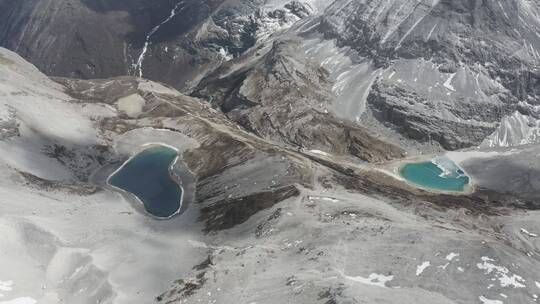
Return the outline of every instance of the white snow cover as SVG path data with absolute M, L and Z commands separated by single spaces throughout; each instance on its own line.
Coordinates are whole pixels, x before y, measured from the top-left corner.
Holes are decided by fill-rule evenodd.
M 234 56 L 228 52 L 225 48 L 221 47 L 219 51 L 219 53 L 225 61 L 229 61 L 235 58 L 234 57 Z
M 415 35 L 418 27 L 438 4 L 440 0 L 423 0 L 415 2 L 416 5 L 411 5 L 411 2 L 407 0 L 380 0 L 378 1 L 328 1 L 332 3 L 327 9 L 327 19 L 330 24 L 336 31 L 344 30 L 347 26 L 347 14 L 353 13 L 361 6 L 363 17 L 367 23 L 375 25 L 374 32 L 382 35 L 381 44 L 392 42 L 396 44 L 394 46 L 397 50 L 407 38 Z
M 12 300 L 4 301 L 0 301 L 0 304 L 34 304 L 38 302 L 32 298 L 28 297 L 21 297 Z
M 450 253 L 446 256 L 446 260 L 451 261 L 455 258 L 459 256 L 459 254 L 457 253 L 452 252 Z
M 326 152 L 319 150 L 310 150 L 309 152 L 316 154 L 322 155 L 324 156 L 328 156 L 330 155 Z
M 63 87 L 52 81 L 16 54 L 0 47 L 0 125 L 10 125 L 18 132 L 17 136 L 4 138 L 0 143 L 0 152 L 5 163 L 14 168 L 45 178 L 53 180 L 66 180 L 72 178 L 72 173 L 55 159 L 49 157 L 43 153 L 44 146 L 59 143 L 67 147 L 101 145 L 104 141 L 99 138 L 98 129 L 94 123 L 95 117 L 107 117 L 115 115 L 115 110 L 111 107 L 99 104 L 93 104 L 85 105 L 72 102 L 72 98 L 63 93 Z
M 87 106 L 70 103 L 71 98 L 62 92 L 62 87 L 50 80 L 33 66 L 29 64 L 16 54 L 0 48 L 0 56 L 14 62 L 14 64 L 0 64 L 0 112 L 5 120 L 5 113 L 11 113 L 13 119 L 22 126 L 24 126 L 22 136 L 29 135 L 33 136 L 37 134 L 52 139 L 61 139 L 76 144 L 87 144 L 98 143 L 97 131 L 91 120 L 93 116 L 112 111 L 104 106 Z
M 524 228 L 522 228 L 520 229 L 521 233 L 528 235 L 530 237 L 538 237 L 538 234 L 530 232 Z
M 421 264 L 417 266 L 416 275 L 417 276 L 421 275 L 424 271 L 427 268 L 432 264 L 428 261 L 426 261 Z
M 481 257 L 482 262 L 477 264 L 477 268 L 485 271 L 486 275 L 492 274 L 493 278 L 499 280 L 501 287 L 507 287 L 522 288 L 526 287 L 524 283 L 525 283 L 525 279 L 518 275 L 510 273 L 509 269 L 505 267 L 497 265 L 492 262 L 496 261 L 486 256 Z
M 11 291 L 12 289 L 13 281 L 0 281 L 0 291 Z
M 301 18 L 294 14 L 284 7 L 289 1 L 276 0 L 268 3 L 260 9 L 262 10 L 259 13 L 260 18 L 256 20 L 257 22 L 257 29 L 256 33 L 257 41 L 260 42 L 267 40 L 273 34 L 289 28 L 301 19 Z M 312 1 L 298 1 L 305 6 L 308 11 L 307 13 L 311 15 L 315 14 L 317 10 L 313 5 Z M 272 13 L 277 10 L 280 10 L 285 14 L 281 17 L 277 18 Z
M 18 136 L 4 138 L 0 143 L 0 153 L 4 162 L 10 166 L 37 176 L 54 180 L 64 180 L 72 178 L 72 173 L 56 160 L 49 157 L 43 153 L 43 146 L 58 142 L 67 147 L 82 146 L 90 146 L 104 143 L 99 137 L 98 130 L 93 121 L 97 117 L 107 117 L 115 114 L 115 110 L 105 105 L 95 104 L 86 105 L 72 102 L 70 97 L 62 92 L 63 87 L 49 79 L 33 66 L 29 64 L 16 54 L 0 47 L 0 124 L 11 124 L 19 132 Z
M 375 273 L 371 273 L 367 278 L 359 276 L 343 276 L 347 279 L 364 284 L 376 286 L 381 287 L 387 287 L 386 283 L 392 280 L 393 280 L 394 276 L 393 275 L 387 276 L 380 274 Z
M 318 12 L 322 11 L 325 8 L 331 3 L 331 1 L 323 0 L 300 0 L 301 4 L 307 5 L 314 10 Z M 264 8 L 269 9 L 274 9 L 281 8 L 286 4 L 291 2 L 291 0 L 267 0 L 265 3 Z
M 117 115 L 113 107 L 82 104 L 63 93 L 63 86 L 51 81 L 35 68 L 13 53 L 0 48 L 0 121 L 13 120 L 18 134 L 0 139 L 0 252 L 0 304 L 69 303 L 113 303 L 117 304 L 150 303 L 177 278 L 179 273 L 187 273 L 199 260 L 203 250 L 186 245 L 189 240 L 199 240 L 200 224 L 196 221 L 197 217 L 188 210 L 182 218 L 176 218 L 165 222 L 148 220 L 146 215 L 134 211 L 129 201 L 117 193 L 106 191 L 83 195 L 57 189 L 47 190 L 26 184 L 18 171 L 23 171 L 51 180 L 74 180 L 70 169 L 55 159 L 44 154 L 44 146 L 54 143 L 82 150 L 89 145 L 104 143 L 93 121 L 108 115 Z M 129 132 L 122 139 L 114 135 L 111 139 L 119 151 L 129 150 L 123 143 L 137 145 L 151 141 L 176 144 L 184 148 L 192 146 L 177 133 L 166 130 L 152 132 L 140 129 Z M 180 94 L 176 91 L 145 81 L 140 90 L 157 90 L 166 94 Z M 145 276 L 133 276 L 133 269 L 137 270 Z
M 483 141 L 482 146 L 487 147 L 513 147 L 530 144 L 540 143 L 540 119 L 536 119 L 530 116 L 524 115 L 516 111 L 511 115 L 504 118 L 497 129 L 487 138 Z
M 456 73 L 452 73 L 448 78 L 443 85 L 444 85 L 444 87 L 452 91 L 456 91 L 452 84 L 452 81 L 456 75 Z
M 38 302 L 32 298 L 28 297 L 18 297 L 10 300 L 0 301 L 0 304 L 34 304 Z M 0 281 L 0 291 L 5 292 L 11 292 L 13 289 L 13 285 L 14 285 L 13 281 L 9 280 L 10 281 Z M 0 298 L 2 298 L 6 297 L 6 295 L 1 293 L 0 294 Z
M 335 198 L 331 197 L 317 196 L 311 196 L 311 195 L 307 197 L 309 198 L 307 199 L 312 200 L 320 200 L 332 202 L 338 202 L 339 200 Z
M 483 296 L 480 296 L 479 299 L 483 304 L 505 304 L 501 301 L 497 300 L 492 300 L 487 298 Z

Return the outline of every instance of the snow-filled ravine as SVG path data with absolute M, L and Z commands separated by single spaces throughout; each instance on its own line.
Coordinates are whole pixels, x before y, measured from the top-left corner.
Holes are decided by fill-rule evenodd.
M 421 187 L 442 191 L 446 191 L 461 192 L 465 190 L 470 183 L 470 179 L 461 168 L 456 165 L 453 161 L 445 157 L 439 157 L 427 162 L 409 163 L 401 166 L 399 170 L 401 176 L 410 182 Z
M 108 180 L 108 184 L 119 190 L 128 192 L 132 194 L 143 204 L 146 211 L 150 214 L 158 218 L 169 218 L 179 213 L 180 209 L 182 205 L 183 191 L 182 187 L 178 184 L 172 174 L 172 169 L 178 156 L 178 152 L 169 146 L 157 145 L 146 149 L 132 157 L 127 161 L 116 171 L 112 174 Z

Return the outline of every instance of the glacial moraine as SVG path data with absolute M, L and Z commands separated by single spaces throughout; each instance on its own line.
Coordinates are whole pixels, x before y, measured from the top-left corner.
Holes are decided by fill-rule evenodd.
M 115 172 L 108 178 L 108 184 L 116 188 L 133 194 L 137 199 L 141 201 L 148 213 L 158 218 L 170 218 L 179 212 L 182 205 L 183 193 L 183 189 L 174 179 L 171 171 L 178 156 L 177 151 L 169 147 L 158 145 L 144 150 L 131 158 L 127 161 Z

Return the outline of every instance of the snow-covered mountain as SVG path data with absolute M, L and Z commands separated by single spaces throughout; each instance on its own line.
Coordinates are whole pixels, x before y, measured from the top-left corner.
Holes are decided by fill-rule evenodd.
M 274 32 L 288 27 L 301 18 L 308 16 L 323 7 L 320 1 L 290 1 L 230 0 L 209 1 L 179 0 L 157 0 L 116 1 L 76 0 L 17 1 L 1 0 L 0 5 L 0 45 L 12 49 L 31 61 L 49 75 L 89 78 L 109 77 L 129 74 L 164 81 L 180 88 L 188 87 L 192 81 L 196 81 L 205 70 L 212 69 L 224 61 L 241 53 Z
M 165 85 L 129 76 L 99 80 L 48 78 L 13 52 L 0 48 L 0 98 L 1 102 L 0 141 L 0 296 L 2 303 L 74 303 L 143 303 L 254 302 L 268 304 L 293 300 L 299 303 L 352 303 L 360 299 L 385 303 L 462 303 L 493 301 L 527 303 L 538 290 L 534 238 L 540 230 L 537 211 L 517 212 L 509 218 L 509 208 L 534 209 L 540 186 L 532 177 L 539 163 L 530 163 L 539 148 L 507 153 L 473 152 L 472 164 L 465 163 L 470 152 L 456 152 L 448 157 L 461 163 L 481 189 L 460 196 L 428 192 L 414 188 L 385 172 L 387 164 L 374 168 L 322 150 L 299 150 L 253 135 L 200 99 L 189 97 Z M 183 175 L 185 212 L 167 221 L 149 218 L 137 201 L 113 191 L 104 181 L 128 157 L 150 142 L 160 142 L 178 149 L 180 156 L 172 170 Z M 383 153 L 376 145 L 368 144 L 355 148 L 369 156 Z M 253 66 L 249 77 L 259 78 L 265 67 Z M 274 75 L 287 75 L 277 60 Z M 273 43 L 274 53 L 289 53 Z
M 379 70 L 379 75 L 372 85 L 368 98 L 368 112 L 379 121 L 392 124 L 396 130 L 407 137 L 423 141 L 438 141 L 444 148 L 451 149 L 478 144 L 492 132 L 501 118 L 514 112 L 519 102 L 536 104 L 539 58 L 536 50 L 540 42 L 538 34 L 539 15 L 537 5 L 529 1 L 430 1 L 336 1 L 327 10 L 321 24 L 321 31 L 328 37 L 335 38 L 339 45 L 353 48 L 361 56 L 372 62 L 370 70 Z
M 14 53 L 0 47 L 0 181 L 0 230 L 2 234 L 0 260 L 0 302 L 5 303 L 150 303 L 182 273 L 189 271 L 207 251 L 198 245 L 204 236 L 203 231 L 215 231 L 232 227 L 248 220 L 250 216 L 298 193 L 298 187 L 310 179 L 308 159 L 293 157 L 288 151 L 265 142 L 239 129 L 222 114 L 210 108 L 202 101 L 189 97 L 161 84 L 133 77 L 125 77 L 91 81 L 63 78 L 52 80 Z M 148 216 L 138 203 L 111 190 L 105 180 L 129 156 L 138 152 L 146 143 L 163 143 L 176 148 L 182 156 L 173 169 L 183 176 L 183 204 L 196 206 L 175 219 L 159 222 Z M 145 274 L 134 276 L 135 269 Z M 254 204 L 244 204 L 256 199 Z
M 226 79 L 227 86 L 256 86 L 243 78 L 248 65 L 253 65 L 260 58 L 273 56 L 271 45 L 279 41 L 297 51 L 282 55 L 307 77 L 316 77 L 321 71 L 323 87 L 316 85 L 309 88 L 318 100 L 310 102 L 310 107 L 360 126 L 368 127 L 373 134 L 384 136 L 413 150 L 419 146 L 440 146 L 446 149 L 456 149 L 477 145 L 494 132 L 503 118 L 517 111 L 538 118 L 534 113 L 523 112 L 522 103 L 535 105 L 538 98 L 539 30 L 540 23 L 538 6 L 535 2 L 522 0 L 456 1 L 433 0 L 411 1 L 400 0 L 272 1 L 253 0 L 195 1 L 187 0 L 135 1 L 118 3 L 110 1 L 5 1 L 1 2 L 0 44 L 19 52 L 47 73 L 53 75 L 92 78 L 131 74 L 165 82 L 187 92 L 205 92 L 206 96 L 222 95 L 219 81 L 208 81 L 215 78 Z M 260 104 L 259 100 L 237 94 L 225 97 L 232 101 L 214 100 L 217 107 L 224 104 Z M 296 87 L 298 80 L 291 74 L 280 76 L 283 81 Z M 275 100 L 287 99 L 288 92 L 278 92 Z M 64 25 L 75 18 L 79 20 L 65 32 Z M 288 138 L 299 146 L 305 143 Z M 222 74 L 224 69 L 237 72 Z M 100 27 L 86 26 L 95 23 Z
M 384 303 L 499 304 L 535 302 L 540 294 L 539 259 L 540 209 L 540 2 L 533 0 L 0 0 L 0 47 L 0 66 L 0 304 L 181 303 Z M 178 156 L 170 169 L 182 189 L 182 211 L 166 221 L 148 215 L 139 199 L 110 187 L 107 179 L 132 156 L 156 142 L 177 149 Z M 467 176 L 470 180 L 461 193 L 422 189 L 400 175 L 405 164 L 418 162 L 443 171 L 438 177 Z
M 489 147 L 515 147 L 524 145 L 539 144 L 540 142 L 540 120 L 517 112 L 516 112 L 510 116 L 503 118 L 502 122 L 495 132 L 486 139 L 482 145 Z

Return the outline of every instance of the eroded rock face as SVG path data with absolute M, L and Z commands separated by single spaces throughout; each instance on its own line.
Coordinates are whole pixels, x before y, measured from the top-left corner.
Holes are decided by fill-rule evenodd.
M 204 207 L 201 211 L 202 212 L 201 219 L 206 221 L 206 231 L 217 231 L 231 228 L 245 222 L 252 216 L 262 210 L 271 208 L 278 203 L 292 197 L 300 195 L 299 190 L 293 186 L 286 187 L 262 192 L 239 199 L 233 199 L 222 202 L 219 204 L 210 204 Z
M 494 130 L 502 119 L 516 111 L 534 118 L 540 117 L 534 107 L 537 103 L 539 75 L 535 68 L 540 55 L 535 49 L 540 43 L 534 29 L 540 25 L 538 7 L 531 2 L 512 0 L 499 5 L 497 1 L 424 1 L 412 3 L 405 1 L 338 0 L 324 5 L 317 1 L 202 1 L 142 0 L 129 2 L 52 0 L 8 2 L 3 0 L 0 30 L 0 43 L 20 53 L 50 75 L 92 78 L 122 75 L 135 75 L 165 82 L 188 92 L 193 89 L 196 96 L 209 97 L 245 127 L 262 136 L 306 147 L 317 145 L 322 140 L 313 140 L 295 127 L 283 128 L 283 117 L 301 120 L 289 112 L 306 111 L 307 125 L 319 125 L 319 121 L 326 121 L 330 129 L 338 128 L 331 115 L 320 115 L 329 110 L 341 118 L 361 126 L 366 118 L 374 118 L 414 142 L 438 144 L 448 150 L 478 144 Z M 325 56 L 307 56 L 312 51 L 306 45 L 314 35 L 322 39 L 320 43 L 333 39 L 337 47 Z M 242 111 L 238 109 L 269 103 L 262 101 L 275 96 L 283 101 L 283 107 Z M 351 150 L 348 146 L 324 139 L 319 148 L 334 146 L 341 153 Z M 329 61 L 347 61 L 360 67 L 348 71 Z M 219 72 L 224 66 L 236 71 L 225 76 Z M 290 104 L 296 110 L 288 111 L 286 104 Z M 405 95 L 408 101 L 397 106 Z M 343 52 L 343 57 L 334 57 L 336 52 Z M 490 109 L 485 113 L 478 113 L 478 109 Z M 451 131 L 443 134 L 441 127 Z M 47 21 L 48 27 L 39 26 Z
M 492 158 L 477 151 L 470 152 L 486 158 L 463 169 L 481 177 L 478 191 L 463 195 L 432 193 L 404 183 L 382 168 L 359 164 L 358 160 L 327 152 L 296 150 L 294 145 L 353 155 L 372 161 L 398 155 L 401 151 L 372 136 L 356 122 L 343 121 L 318 102 L 331 98 L 331 74 L 315 62 L 301 57 L 294 43 L 277 39 L 255 62 L 238 60 L 242 67 L 233 64 L 211 75 L 215 80 L 198 89 L 198 94 L 213 97 L 212 102 L 224 111 L 215 110 L 204 100 L 184 95 L 168 86 L 134 77 L 123 77 L 100 80 L 57 78 L 55 83 L 13 53 L 0 48 L 0 98 L 0 130 L 10 135 L 0 140 L 0 189 L 2 196 L 0 220 L 1 244 L 7 258 L 0 261 L 15 282 L 35 286 L 32 296 L 41 302 L 63 298 L 75 303 L 118 302 L 170 303 L 217 302 L 236 304 L 240 301 L 274 304 L 294 300 L 300 303 L 352 303 L 360 301 L 388 303 L 473 303 L 478 300 L 508 298 L 520 303 L 530 301 L 538 288 L 536 283 L 539 264 L 533 253 L 539 250 L 534 240 L 540 230 L 538 208 L 539 185 L 537 160 L 538 149 L 525 150 L 517 157 Z M 102 186 L 109 173 L 140 145 L 161 140 L 182 150 L 181 167 L 196 177 L 184 188 L 192 193 L 191 218 L 185 213 L 168 221 L 154 221 Z M 407 92 L 397 85 L 404 82 L 404 68 L 384 71 L 374 80 L 368 111 L 401 119 L 401 115 L 419 120 L 401 120 L 413 134 L 437 134 L 439 126 L 422 127 L 436 119 L 459 131 L 444 139 L 458 138 L 465 143 L 465 127 L 484 120 L 489 128 L 497 119 L 498 102 L 484 103 L 485 112 L 471 100 L 460 99 L 460 106 L 438 98 L 433 110 L 423 94 L 439 81 L 445 90 L 435 90 L 432 96 L 453 96 L 462 76 L 444 72 L 423 85 L 413 86 L 414 78 L 402 85 L 415 89 Z M 141 98 L 136 115 L 126 115 L 125 96 Z M 496 93 L 500 88 L 479 77 L 479 81 Z M 463 126 L 450 125 L 456 117 L 463 117 Z M 145 276 L 133 276 L 133 269 L 145 269 Z
M 154 71 L 173 62 L 177 65 L 183 64 L 189 66 L 189 61 L 175 60 L 162 50 L 172 44 L 174 40 L 193 30 L 199 23 L 210 15 L 217 5 L 224 1 L 180 1 L 170 0 L 150 1 L 146 0 L 128 1 L 58 0 L 36 1 L 0 1 L 1 14 L 0 33 L 0 45 L 4 46 L 16 51 L 35 64 L 48 75 L 87 78 L 103 78 L 131 74 L 135 75 L 137 62 L 144 48 L 149 33 L 158 26 L 159 28 L 151 38 L 150 44 L 163 44 L 158 59 L 154 61 Z M 160 26 L 166 20 L 177 5 L 179 5 L 175 17 Z M 166 61 L 164 65 L 155 66 L 160 61 Z M 184 52 L 190 50 L 184 46 Z
M 54 0 L 40 1 L 28 0 L 15 2 L 4 0 L 0 2 L 0 45 L 13 50 L 32 62 L 48 75 L 83 78 L 103 78 L 125 75 L 135 75 L 165 82 L 181 89 L 188 88 L 209 70 L 216 68 L 223 62 L 241 54 L 260 40 L 283 28 L 290 26 L 295 22 L 313 13 L 314 9 L 304 2 L 295 1 L 265 8 L 263 2 L 254 0 L 231 1 L 217 0 L 200 1 L 188 0 L 161 0 L 157 1 L 141 0 L 134 1 Z
M 371 112 L 378 120 L 394 125 L 398 131 L 408 137 L 421 142 L 438 142 L 444 149 L 453 150 L 473 146 L 477 144 L 493 132 L 497 124 L 497 119 L 502 115 L 500 106 L 481 102 L 468 102 L 464 100 L 457 100 L 453 102 L 447 102 L 443 101 L 435 102 L 415 93 L 379 80 L 373 87 L 368 99 Z M 478 119 L 480 114 L 482 118 Z
M 15 51 L 38 66 L 49 75 L 95 78 L 104 75 L 121 75 L 127 73 L 124 43 L 124 37 L 130 32 L 130 20 L 126 13 L 118 10 L 111 10 L 109 15 L 105 15 L 80 1 L 46 0 L 48 1 L 0 1 L 1 15 L 0 44 Z M 132 6 L 140 6 L 140 1 Z
M 510 115 L 506 116 L 501 122 L 498 128 L 490 136 L 486 138 L 482 144 L 482 146 L 491 148 L 496 147 L 516 147 L 526 145 L 536 144 L 540 142 L 540 120 L 516 111 Z
M 269 138 L 289 138 L 283 141 L 306 146 L 315 145 L 293 126 L 288 132 L 273 115 L 300 120 L 297 115 L 284 115 L 287 106 L 271 111 L 268 107 L 257 113 L 237 109 L 263 104 L 262 98 L 286 98 L 283 103 L 308 112 L 308 125 L 318 125 L 320 120 L 328 121 L 331 130 L 335 125 L 332 116 L 318 115 L 327 111 L 357 126 L 370 126 L 372 133 L 379 133 L 378 127 L 371 126 L 372 119 L 399 133 L 413 145 L 418 142 L 442 146 L 446 149 L 456 149 L 477 144 L 494 131 L 500 121 L 516 111 L 538 120 L 539 74 L 536 68 L 540 59 L 540 39 L 536 33 L 540 26 L 538 5 L 534 2 L 513 0 L 500 3 L 496 1 L 446 0 L 411 2 L 407 1 L 339 0 L 327 4 L 322 1 L 193 0 L 128 1 L 51 0 L 5 1 L 0 1 L 0 44 L 17 51 L 48 74 L 87 78 L 134 75 L 164 82 L 197 96 L 208 96 L 233 118 L 256 133 Z M 393 115 L 389 109 L 395 108 L 403 96 L 409 99 Z M 451 131 L 443 135 L 437 124 Z M 320 50 L 327 44 L 336 44 L 324 52 Z M 326 140 L 319 148 L 337 143 Z M 224 67 L 231 69 L 227 75 L 220 73 Z M 337 145 L 340 152 L 351 149 Z M 484 114 L 477 111 L 488 108 Z
M 397 147 L 378 139 L 365 129 L 351 122 L 339 119 L 327 110 L 332 98 L 331 87 L 327 71 L 308 60 L 296 55 L 300 44 L 292 40 L 275 40 L 267 52 L 259 56 L 255 62 L 250 62 L 251 58 L 258 54 L 248 54 L 244 59 L 248 64 L 235 63 L 243 68 L 238 69 L 224 67 L 203 80 L 194 94 L 210 101 L 225 112 L 228 117 L 242 125 L 246 129 L 262 137 L 289 145 L 307 149 L 316 149 L 341 154 L 351 154 L 363 160 L 375 162 L 387 160 L 402 156 L 402 151 Z
M 507 2 L 463 0 L 454 1 L 444 0 L 426 0 L 412 3 L 407 1 L 386 1 L 356 0 L 354 1 L 335 1 L 326 12 L 323 18 L 323 31 L 339 39 L 342 44 L 349 45 L 366 54 L 376 54 L 385 60 L 396 58 L 433 58 L 439 62 L 498 63 L 493 66 L 502 70 L 514 68 L 522 62 L 534 62 L 538 58 L 531 49 L 524 49 L 521 39 L 526 39 L 528 45 L 537 46 L 540 40 L 534 32 L 539 23 L 539 8 L 533 2 L 513 0 Z M 516 56 L 507 56 L 521 50 Z
M 534 116 L 539 114 L 530 107 L 537 104 L 538 91 L 536 86 L 539 76 L 536 66 L 540 58 L 536 49 L 540 44 L 540 39 L 536 34 L 540 21 L 539 9 L 536 4 L 526 1 L 508 1 L 501 3 L 494 1 L 416 1 L 353 1 L 337 1 L 329 7 L 322 19 L 320 30 L 329 38 L 335 38 L 340 45 L 351 47 L 386 71 L 370 92 L 370 106 L 380 121 L 387 122 L 410 138 L 423 141 L 433 140 L 439 142 L 445 149 L 455 149 L 478 144 L 494 130 L 500 120 L 517 109 L 519 100 L 531 105 L 525 110 L 519 110 Z
M 343 120 L 362 126 L 373 118 L 412 141 L 454 150 L 479 144 L 496 129 L 500 121 L 517 110 L 532 117 L 538 117 L 535 83 L 538 55 L 535 51 L 538 39 L 527 24 L 538 24 L 538 8 L 530 3 L 515 1 L 499 5 L 495 2 L 463 1 L 426 1 L 415 3 L 404 1 L 359 1 L 336 1 L 316 17 L 309 18 L 257 47 L 205 77 L 195 89 L 194 94 L 206 98 L 219 105 L 229 116 L 257 134 L 270 138 L 295 138 L 296 144 L 310 146 L 298 132 L 289 132 L 278 121 L 279 117 L 298 118 L 282 112 L 294 112 L 279 106 L 272 110 L 265 108 L 272 96 L 294 108 L 311 109 L 314 119 L 306 118 L 311 123 L 319 119 L 318 114 L 328 111 Z M 333 126 L 332 115 L 323 115 L 320 119 Z M 334 39 L 337 45 L 328 47 L 327 39 Z M 344 68 L 340 62 L 349 62 L 350 68 Z M 379 133 L 377 127 L 370 127 L 372 132 Z M 319 41 L 315 46 L 311 41 Z

